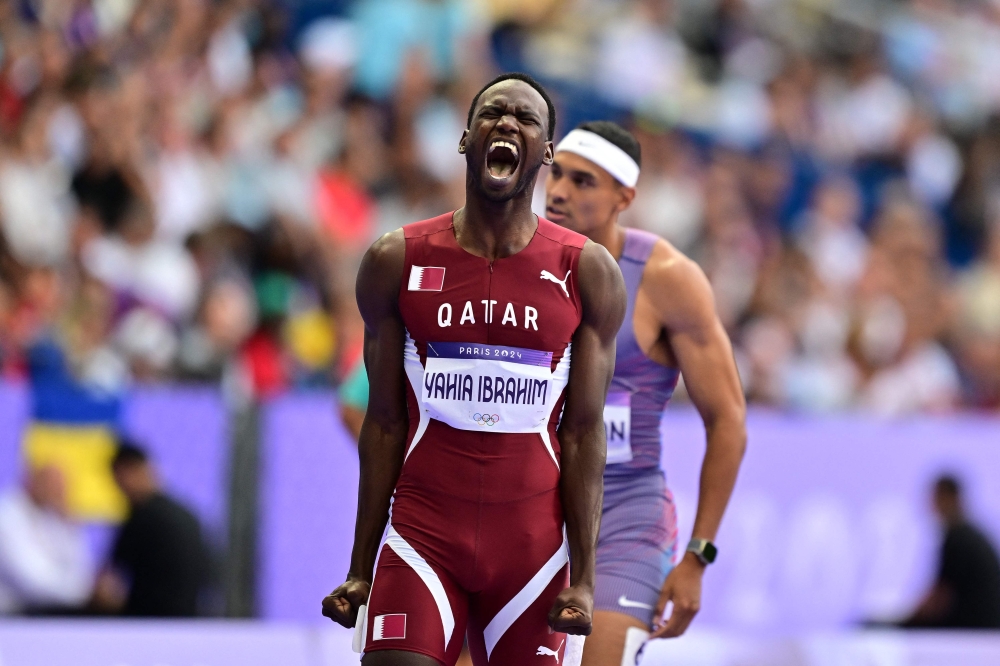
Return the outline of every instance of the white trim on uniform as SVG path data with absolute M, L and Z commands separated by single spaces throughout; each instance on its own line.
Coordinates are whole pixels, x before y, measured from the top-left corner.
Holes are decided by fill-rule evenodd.
M 417 551 L 400 536 L 390 524 L 388 528 L 386 543 L 397 555 L 413 569 L 425 584 L 432 595 L 440 613 L 444 632 L 444 645 L 446 650 L 453 634 L 455 625 L 454 615 L 446 592 L 437 574 Z
M 553 387 L 553 398 L 552 405 L 553 409 L 558 401 L 558 397 L 564 392 L 568 384 L 569 375 L 571 363 L 572 347 L 572 343 L 568 343 L 561 358 L 552 374 L 551 379 Z M 539 433 L 543 443 L 547 451 L 558 469 L 560 468 L 548 431 L 548 424 L 551 419 L 551 410 L 549 415 L 545 420 L 545 426 Z
M 545 447 L 557 468 L 560 469 L 559 463 L 557 459 L 550 439 L 548 430 L 546 429 L 539 432 L 539 434 Z
M 393 498 L 390 499 L 389 519 L 378 547 L 376 558 L 373 568 L 372 581 L 369 590 L 369 601 L 375 589 L 375 584 L 378 578 L 379 563 L 384 547 L 387 543 L 388 533 L 391 526 L 391 520 L 392 506 Z M 360 648 L 359 652 L 364 656 L 364 648 L 367 644 L 368 632 L 367 621 L 367 604 L 361 607 L 365 609 L 364 623 L 360 637 L 356 636 L 356 640 L 360 639 Z M 359 618 L 356 624 L 356 631 L 361 625 L 361 615 L 359 610 Z
M 430 420 L 428 410 L 423 405 L 421 400 L 424 370 L 414 341 L 407 330 L 404 348 L 404 369 L 418 405 L 419 413 L 419 422 L 413 439 L 404 456 L 404 462 L 417 445 L 426 431 Z
M 568 546 L 564 533 L 564 540 L 555 553 L 529 581 L 522 590 L 507 603 L 488 624 L 483 633 L 488 658 L 503 635 L 542 593 L 562 567 L 569 562 L 569 553 Z

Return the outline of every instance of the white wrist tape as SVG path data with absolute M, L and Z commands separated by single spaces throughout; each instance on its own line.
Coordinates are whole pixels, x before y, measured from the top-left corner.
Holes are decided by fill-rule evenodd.
M 563 666 L 580 666 L 582 661 L 584 644 L 586 637 L 578 635 L 567 635 L 566 640 L 566 648 L 564 652 Z
M 589 160 L 602 168 L 614 177 L 619 182 L 629 187 L 635 187 L 640 171 L 639 165 L 623 150 L 604 138 L 592 132 L 580 129 L 574 129 L 557 145 L 556 152 L 565 151 L 574 153 Z
M 355 653 L 363 654 L 366 643 L 367 635 L 367 605 L 360 605 L 352 643 L 352 648 Z

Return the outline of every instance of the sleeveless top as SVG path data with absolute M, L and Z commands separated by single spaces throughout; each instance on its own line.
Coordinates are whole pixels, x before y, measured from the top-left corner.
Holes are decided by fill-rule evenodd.
M 616 366 L 605 409 L 605 425 L 608 444 L 608 456 L 605 479 L 616 479 L 659 468 L 661 456 L 660 423 L 663 411 L 675 388 L 680 374 L 679 370 L 658 364 L 644 354 L 635 338 L 633 323 L 636 299 L 645 266 L 659 237 L 648 232 L 629 228 L 626 232 L 623 252 L 619 262 L 627 290 L 627 308 L 624 321 L 616 339 Z
M 396 493 L 437 491 L 489 501 L 503 501 L 547 490 L 558 485 L 560 449 L 556 431 L 565 396 L 571 360 L 571 340 L 581 320 L 582 308 L 577 282 L 579 257 L 586 238 L 541 218 L 529 244 L 517 254 L 492 261 L 469 253 L 456 242 L 452 213 L 405 226 L 405 266 L 399 293 L 399 308 L 406 331 L 404 364 L 410 425 L 405 460 Z

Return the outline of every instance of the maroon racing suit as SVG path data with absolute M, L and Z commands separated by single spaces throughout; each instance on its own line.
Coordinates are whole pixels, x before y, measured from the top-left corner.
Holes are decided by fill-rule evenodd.
M 568 585 L 568 556 L 559 486 L 560 446 L 556 432 L 569 375 L 572 338 L 582 318 L 576 271 L 586 238 L 541 218 L 529 244 L 517 254 L 492 261 L 467 253 L 456 241 L 451 214 L 405 226 L 405 267 L 398 304 L 407 333 L 405 357 L 409 427 L 405 460 L 394 492 L 389 521 L 376 564 L 365 629 L 364 651 L 401 650 L 426 654 L 447 666 L 455 664 L 466 632 L 475 663 L 493 666 L 558 663 L 565 648 L 565 634 L 550 632 L 546 618 L 558 593 Z

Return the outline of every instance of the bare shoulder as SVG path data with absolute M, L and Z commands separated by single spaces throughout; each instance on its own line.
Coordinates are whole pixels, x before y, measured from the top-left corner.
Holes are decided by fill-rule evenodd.
M 624 316 L 625 303 L 627 299 L 622 275 L 617 263 L 608 251 L 600 244 L 587 240 L 581 251 L 579 262 L 579 284 L 585 319 L 592 319 L 596 314 L 613 320 L 616 316 L 620 321 Z
M 605 247 L 588 239 L 581 250 L 579 261 L 579 281 L 581 289 L 581 294 L 585 300 L 596 293 L 603 293 L 607 291 L 610 295 L 614 295 L 619 286 L 624 294 L 624 281 L 617 263 Z
M 581 251 L 579 263 L 581 278 L 588 277 L 593 278 L 599 276 L 608 277 L 616 274 L 620 277 L 620 270 L 615 260 L 603 245 L 587 239 Z
M 382 309 L 387 301 L 395 301 L 401 281 L 405 260 L 405 241 L 403 229 L 398 229 L 382 236 L 372 244 L 363 257 L 356 282 L 356 297 L 363 316 Z
M 709 280 L 699 265 L 667 241 L 660 238 L 656 244 L 643 272 L 641 289 L 666 324 L 680 324 L 716 318 L 714 298 Z
M 366 263 L 384 269 L 390 268 L 398 264 L 398 269 L 402 270 L 405 254 L 405 240 L 403 228 L 399 228 L 391 232 L 385 233 L 372 244 L 364 256 L 362 269 Z

